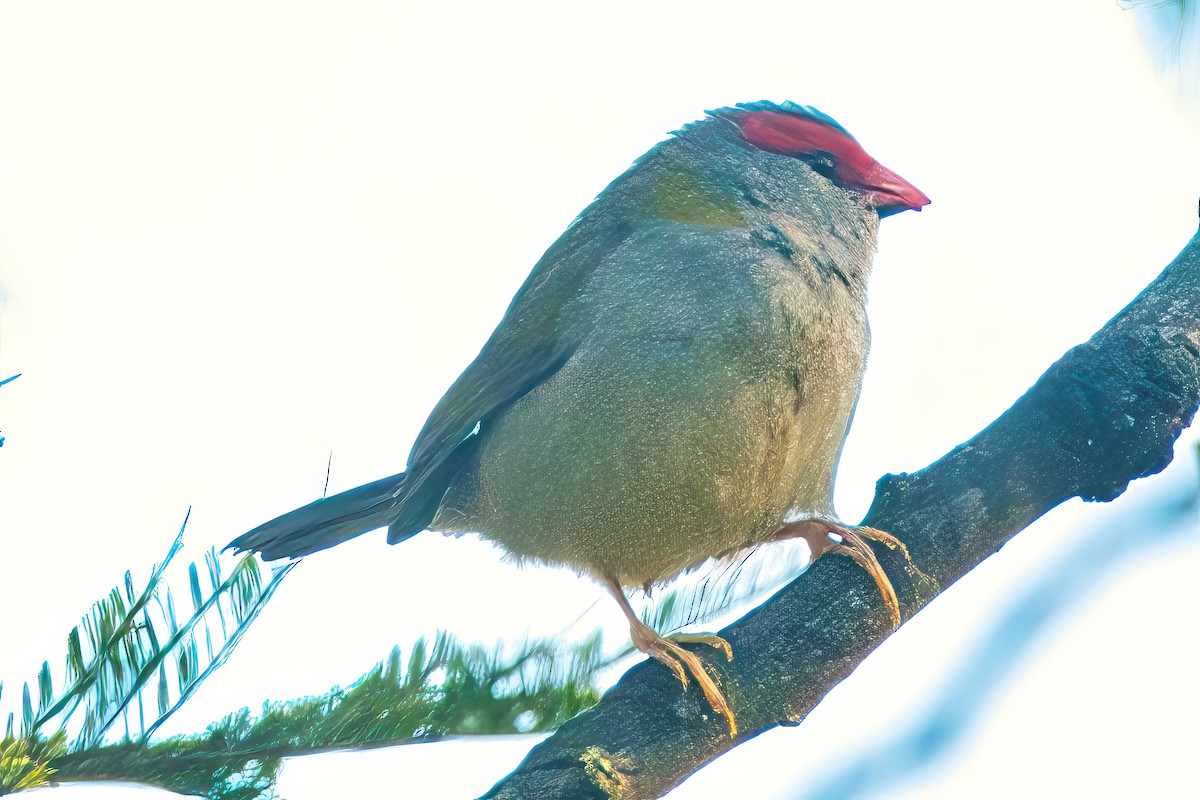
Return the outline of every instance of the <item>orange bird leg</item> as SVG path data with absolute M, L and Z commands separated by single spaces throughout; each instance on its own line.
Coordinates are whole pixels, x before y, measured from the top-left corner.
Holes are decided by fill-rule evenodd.
M 892 618 L 894 626 L 899 626 L 901 620 L 900 605 L 892 583 L 865 539 L 878 541 L 890 548 L 900 550 L 906 562 L 906 570 L 915 581 L 932 582 L 913 563 L 906 547 L 899 539 L 883 531 L 865 526 L 854 527 L 818 518 L 813 518 L 786 523 L 771 537 L 773 541 L 800 537 L 808 543 L 814 561 L 826 552 L 832 551 L 847 555 L 867 571 L 875 582 Z
M 668 637 L 663 637 L 640 620 L 630 605 L 619 582 L 606 576 L 603 582 L 618 602 L 630 623 L 632 642 L 637 649 L 667 666 L 686 688 L 689 682 L 689 675 L 695 679 L 713 710 L 727 719 L 731 737 L 737 734 L 735 717 L 710 668 L 694 653 L 679 645 L 687 643 L 708 644 L 723 652 L 727 660 L 732 660 L 733 656 L 731 646 L 721 637 L 711 634 L 674 634 Z

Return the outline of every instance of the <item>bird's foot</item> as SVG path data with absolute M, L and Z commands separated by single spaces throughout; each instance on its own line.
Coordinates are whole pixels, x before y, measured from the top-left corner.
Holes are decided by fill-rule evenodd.
M 709 645 L 723 652 L 727 660 L 733 660 L 732 649 L 726 640 L 713 634 L 675 634 L 663 637 L 639 620 L 631 619 L 631 638 L 637 649 L 667 666 L 686 688 L 689 684 L 689 675 L 696 681 L 712 709 L 727 720 L 731 737 L 736 735 L 737 727 L 733 711 L 718 685 L 715 673 L 699 656 L 679 645 L 696 643 Z
M 723 652 L 727 660 L 733 660 L 732 648 L 726 640 L 713 634 L 674 634 L 668 637 L 663 637 L 643 622 L 633 610 L 619 580 L 611 576 L 604 576 L 603 581 L 620 605 L 630 624 L 632 642 L 638 650 L 659 661 L 669 668 L 686 688 L 689 684 L 689 676 L 697 682 L 712 709 L 727 720 L 731 737 L 736 736 L 737 726 L 732 709 L 720 688 L 715 670 L 693 652 L 680 645 L 685 644 L 706 644 Z
M 905 544 L 899 539 L 891 534 L 881 530 L 867 526 L 861 526 L 856 529 L 863 537 L 880 542 L 892 550 L 898 550 L 903 558 L 904 570 L 910 581 L 918 602 L 922 604 L 928 601 L 940 591 L 937 581 L 925 573 L 917 566 Z
M 733 661 L 733 656 L 732 648 L 726 640 L 719 636 L 705 633 L 693 634 L 676 633 L 664 638 L 666 638 L 678 644 L 706 644 L 723 651 L 727 661 Z
M 873 578 L 896 627 L 902 622 L 900 606 L 894 587 L 867 540 L 877 541 L 894 550 L 899 550 L 904 559 L 906 572 L 912 580 L 919 594 L 929 586 L 935 594 L 937 585 L 916 566 L 903 542 L 887 532 L 866 526 L 853 527 L 819 518 L 814 518 L 787 523 L 775 534 L 774 539 L 803 538 L 809 545 L 813 560 L 830 551 L 848 555 Z

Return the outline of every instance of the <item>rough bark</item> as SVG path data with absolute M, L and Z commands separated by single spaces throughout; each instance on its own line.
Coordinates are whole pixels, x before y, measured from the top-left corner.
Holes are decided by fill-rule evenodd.
M 906 542 L 916 563 L 943 588 L 960 578 L 1040 516 L 1071 497 L 1104 502 L 1119 496 L 1132 480 L 1162 471 L 1172 459 L 1175 438 L 1190 424 L 1200 401 L 1200 232 L 1158 278 L 1090 340 L 1064 354 L 1013 406 L 979 434 L 918 473 L 883 476 L 864 524 L 891 532 Z M 888 615 L 870 578 L 848 558 L 823 558 L 764 605 L 721 632 L 734 648 L 734 662 L 715 664 L 737 716 L 740 732 L 731 740 L 725 722 L 710 712 L 698 690 L 683 691 L 668 670 L 649 662 L 632 668 L 595 708 L 566 723 L 485 796 L 485 800 L 647 798 L 660 796 L 707 762 L 774 725 L 796 725 L 892 631 Z M 898 590 L 906 619 L 931 599 L 913 586 L 895 552 L 877 551 Z

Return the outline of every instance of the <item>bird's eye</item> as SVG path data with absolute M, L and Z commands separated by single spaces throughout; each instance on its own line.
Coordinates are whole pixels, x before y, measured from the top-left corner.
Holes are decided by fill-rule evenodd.
M 836 165 L 833 155 L 827 152 L 818 152 L 806 155 L 803 159 L 816 172 L 831 181 L 835 179 L 835 169 Z

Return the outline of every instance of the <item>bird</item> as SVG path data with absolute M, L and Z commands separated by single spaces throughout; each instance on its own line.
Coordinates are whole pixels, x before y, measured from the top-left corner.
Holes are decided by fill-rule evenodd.
M 737 720 L 714 667 L 685 644 L 699 643 L 732 660 L 730 644 L 714 634 L 661 635 L 643 622 L 630 606 L 627 591 L 651 588 L 712 559 L 725 559 L 765 542 L 803 537 L 814 559 L 831 550 L 847 554 L 870 572 L 898 624 L 897 596 L 866 539 L 902 547 L 889 533 L 841 523 L 831 504 L 835 472 L 861 388 L 869 342 L 867 287 L 881 218 L 929 204 L 924 193 L 870 156 L 844 127 L 812 106 L 762 101 L 719 108 L 671 133 L 607 186 L 540 258 L 481 351 L 436 404 L 411 449 L 404 471 L 293 510 L 236 538 L 228 547 L 272 559 L 302 557 L 386 525 L 389 545 L 426 530 L 452 535 L 475 533 L 500 546 L 511 560 L 567 567 L 607 588 L 628 619 L 634 647 L 668 667 L 686 688 L 693 679 L 734 737 Z

